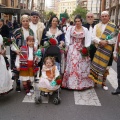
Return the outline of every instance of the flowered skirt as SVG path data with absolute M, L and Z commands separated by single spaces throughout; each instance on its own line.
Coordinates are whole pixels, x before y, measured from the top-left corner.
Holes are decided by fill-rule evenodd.
M 81 90 L 93 87 L 94 86 L 93 82 L 88 76 L 90 72 L 90 58 L 88 57 L 83 58 L 79 50 L 77 49 L 76 48 L 74 45 L 70 45 L 69 48 L 67 56 L 66 67 L 64 74 L 62 83 L 62 87 L 65 88 L 77 90 Z

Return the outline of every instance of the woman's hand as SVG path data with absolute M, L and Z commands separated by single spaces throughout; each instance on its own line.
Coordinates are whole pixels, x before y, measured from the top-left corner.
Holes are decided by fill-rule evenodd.
M 21 37 L 21 33 L 20 35 L 16 36 L 16 40 L 17 39 Z
M 37 51 L 37 47 L 34 46 L 34 51 Z
M 20 68 L 17 68 L 17 71 L 20 71 Z
M 20 50 L 17 50 L 15 51 L 17 55 L 20 55 Z
M 64 45 L 64 41 L 60 41 L 60 43 L 59 47 L 63 47 Z
M 3 55 L 5 55 L 6 50 L 2 50 L 1 53 Z

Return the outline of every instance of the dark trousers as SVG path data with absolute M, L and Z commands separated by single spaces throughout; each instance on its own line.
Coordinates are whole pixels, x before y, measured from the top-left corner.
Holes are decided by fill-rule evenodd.
M 117 65 L 117 73 L 118 85 L 119 90 L 120 88 L 120 56 L 118 56 Z

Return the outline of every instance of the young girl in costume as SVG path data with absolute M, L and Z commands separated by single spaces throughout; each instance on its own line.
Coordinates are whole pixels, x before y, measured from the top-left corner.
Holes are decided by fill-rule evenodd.
M 2 48 L 3 43 L 3 39 L 1 35 L 0 36 L 0 95 L 3 95 L 9 92 L 13 89 L 13 82 L 12 82 L 10 74 L 8 70 L 7 69 L 4 57 L 3 56 L 4 52 L 5 52 L 3 48 L 2 50 L 3 46 Z
M 55 64 L 55 58 L 53 57 L 46 57 L 44 61 L 44 64 L 42 68 L 42 74 L 39 81 L 39 86 L 41 91 L 46 91 L 44 92 L 40 92 L 46 94 L 48 93 L 46 92 L 50 92 L 53 93 L 51 92 L 56 90 L 61 86 L 59 85 L 52 85 L 52 83 L 55 79 L 57 77 L 60 75 L 59 72 L 59 71 L 56 65 Z
M 35 52 L 34 49 L 34 41 L 35 41 L 33 36 L 28 36 L 26 39 L 26 46 L 22 46 L 20 49 L 21 53 L 20 55 L 17 55 L 16 61 L 15 63 L 16 67 L 19 72 L 19 78 L 21 82 L 22 80 L 23 86 L 24 88 L 27 94 L 27 95 L 31 95 L 31 94 L 30 90 L 32 86 L 31 87 L 31 82 L 33 82 L 34 78 L 34 74 L 36 69 L 37 71 L 37 67 L 35 65 L 36 62 L 38 62 L 38 59 L 35 58 L 34 53 Z

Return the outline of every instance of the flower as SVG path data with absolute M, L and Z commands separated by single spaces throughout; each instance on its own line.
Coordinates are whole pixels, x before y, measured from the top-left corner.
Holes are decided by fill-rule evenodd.
M 60 85 L 61 85 L 62 81 L 61 77 L 59 76 L 54 79 L 56 80 L 51 81 L 50 85 L 51 83 L 51 86 Z
M 51 44 L 49 45 L 57 45 L 58 43 L 56 39 L 52 38 L 50 38 L 48 42 Z
M 56 85 L 61 85 L 62 81 L 61 79 L 57 79 L 56 83 L 58 84 Z
M 84 47 L 80 50 L 82 57 L 86 57 L 89 56 L 89 49 L 86 47 Z
M 6 37 L 3 37 L 3 42 L 4 46 L 10 46 L 12 43 L 11 39 Z
M 55 38 L 51 38 L 47 41 L 45 41 L 44 46 L 40 46 L 40 48 L 46 48 L 50 46 L 51 45 L 57 45 L 58 43 L 58 42 Z

